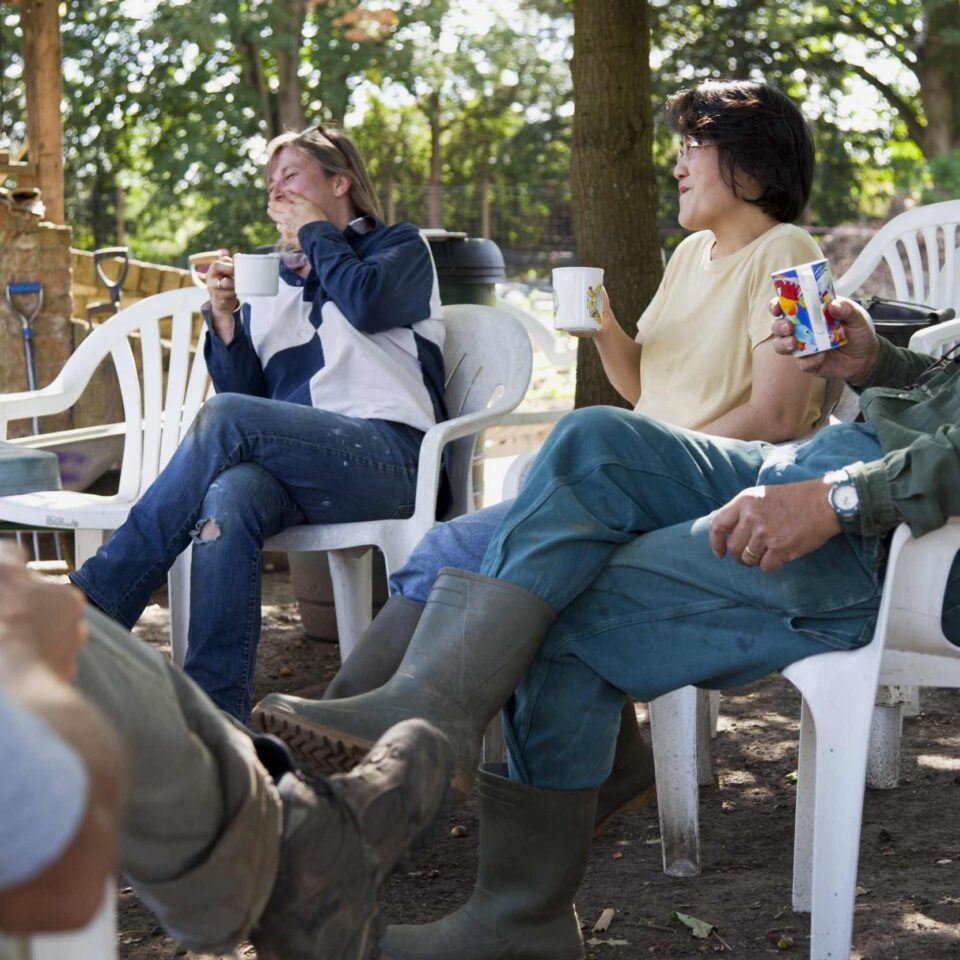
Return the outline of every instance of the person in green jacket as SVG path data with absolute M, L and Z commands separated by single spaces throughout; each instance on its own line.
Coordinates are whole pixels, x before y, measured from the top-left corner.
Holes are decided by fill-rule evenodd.
M 796 361 L 802 368 L 825 377 L 842 377 L 859 391 L 865 422 L 831 425 L 804 442 L 782 446 L 706 436 L 612 408 L 590 407 L 567 415 L 552 432 L 486 553 L 480 572 L 442 571 L 395 678 L 375 691 L 339 701 L 311 702 L 275 695 L 262 702 L 256 716 L 268 729 L 358 752 L 388 725 L 406 716 L 424 716 L 449 734 L 457 757 L 456 789 L 469 788 L 485 724 L 503 702 L 508 763 L 482 766 L 478 779 L 481 815 L 480 879 L 466 907 L 430 925 L 389 927 L 381 952 L 391 960 L 493 960 L 499 958 L 574 960 L 584 953 L 572 900 L 586 866 L 598 786 L 610 772 L 623 694 L 647 701 L 686 685 L 721 688 L 742 684 L 810 655 L 860 647 L 873 636 L 882 587 L 887 536 L 901 521 L 921 536 L 960 512 L 960 363 L 924 356 L 877 339 L 862 308 L 842 298 L 828 308 L 847 330 L 847 346 Z M 948 637 L 959 642 L 960 572 L 954 563 L 943 617 Z M 796 346 L 789 320 L 773 321 L 776 351 L 788 355 Z

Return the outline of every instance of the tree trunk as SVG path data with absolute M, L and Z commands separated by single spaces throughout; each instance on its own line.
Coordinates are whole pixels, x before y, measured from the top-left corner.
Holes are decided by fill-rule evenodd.
M 917 75 L 920 85 L 920 94 L 927 123 L 922 136 L 921 148 L 928 160 L 945 153 L 960 148 L 960 99 L 955 95 L 960 86 L 960 43 L 957 38 L 960 34 L 960 4 L 953 0 L 927 0 L 924 4 L 926 15 L 925 31 L 917 50 Z
M 440 105 L 440 97 L 438 92 L 432 92 L 428 100 L 428 116 L 431 133 L 430 175 L 428 184 L 427 205 L 427 227 L 438 228 L 443 226 L 442 201 L 442 165 L 440 140 L 441 130 Z
M 486 238 L 490 238 L 492 232 L 490 190 L 490 177 L 488 173 L 484 172 L 481 176 L 478 185 L 480 212 L 480 236 Z
M 280 35 L 280 42 L 276 49 L 278 87 L 276 95 L 278 124 L 280 133 L 287 130 L 300 131 L 306 127 L 306 122 L 299 74 L 300 54 L 306 10 L 305 0 L 286 0 L 286 3 L 274 3 L 274 9 L 283 13 L 275 17 L 276 27 Z
M 586 266 L 599 266 L 605 269 L 605 286 L 621 325 L 633 336 L 636 321 L 655 292 L 662 274 L 657 218 L 657 196 L 652 154 L 652 116 L 649 63 L 650 28 L 647 0 L 574 0 L 574 48 L 572 71 L 575 108 L 571 172 L 573 206 L 578 262 Z M 579 343 L 576 396 L 576 407 L 603 403 L 625 405 L 607 381 L 594 345 L 586 338 Z

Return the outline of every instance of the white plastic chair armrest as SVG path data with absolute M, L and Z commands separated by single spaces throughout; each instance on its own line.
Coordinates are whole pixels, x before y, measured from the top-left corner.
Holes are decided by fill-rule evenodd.
M 944 596 L 953 560 L 960 550 L 960 517 L 953 517 L 943 526 L 919 538 L 914 538 L 905 524 L 898 527 L 892 540 L 885 579 L 895 594 L 892 600 L 893 608 L 907 614 L 939 622 L 942 612 Z
M 60 412 L 71 407 L 79 393 L 67 392 L 59 376 L 53 383 L 39 390 L 29 391 L 0 395 L 0 439 L 6 439 L 7 424 L 11 421 L 43 416 Z
M 436 510 L 436 498 L 444 448 L 448 443 L 496 425 L 508 411 L 501 408 L 494 407 L 487 410 L 473 412 L 435 425 L 425 434 L 420 451 L 415 509 L 414 515 L 420 517 L 433 517 Z

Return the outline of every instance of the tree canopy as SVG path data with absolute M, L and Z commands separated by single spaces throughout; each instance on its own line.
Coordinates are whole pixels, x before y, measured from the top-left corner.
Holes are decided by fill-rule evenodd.
M 265 218 L 261 168 L 266 142 L 279 131 L 318 122 L 343 124 L 360 143 L 392 217 L 490 234 L 522 264 L 545 268 L 552 251 L 572 250 L 570 155 L 573 132 L 572 48 L 574 7 L 566 0 L 510 0 L 484 5 L 458 0 L 168 0 L 154 4 L 98 0 L 67 0 L 62 6 L 65 150 L 68 218 L 79 246 L 112 245 L 123 234 L 136 256 L 177 263 L 190 251 L 220 246 L 248 247 L 270 240 L 273 230 Z M 732 76 L 766 78 L 803 103 L 818 143 L 818 177 L 808 217 L 825 226 L 865 216 L 884 216 L 892 200 L 955 194 L 960 172 L 960 5 L 954 0 L 789 0 L 776 4 L 754 0 L 655 0 L 649 4 L 653 115 L 668 93 L 703 78 Z M 17 11 L 0 4 L 1 137 L 16 147 L 24 137 Z M 662 225 L 669 226 L 674 212 L 671 135 L 658 121 L 652 140 Z

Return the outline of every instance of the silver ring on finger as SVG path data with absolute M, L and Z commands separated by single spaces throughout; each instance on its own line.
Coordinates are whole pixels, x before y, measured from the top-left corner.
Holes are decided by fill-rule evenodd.
M 756 553 L 750 549 L 749 545 L 743 549 L 743 555 L 750 558 L 753 562 L 759 562 L 761 558 L 761 555 Z

